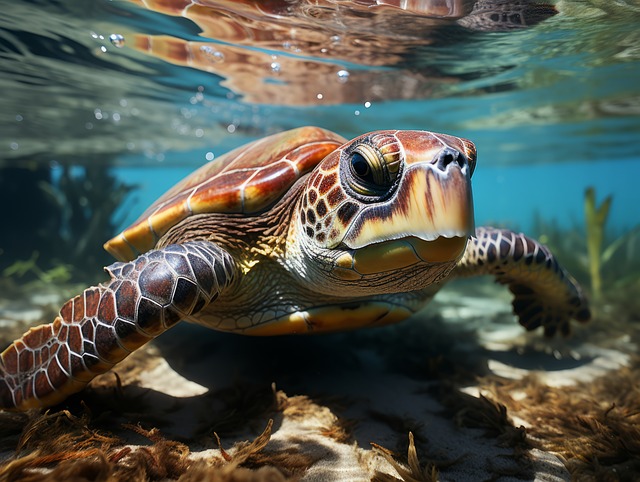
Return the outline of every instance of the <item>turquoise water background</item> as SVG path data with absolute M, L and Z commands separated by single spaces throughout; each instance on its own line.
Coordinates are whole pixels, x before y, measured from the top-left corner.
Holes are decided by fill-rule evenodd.
M 351 137 L 376 129 L 425 129 L 467 137 L 477 144 L 480 159 L 473 179 L 477 224 L 498 224 L 529 231 L 536 216 L 565 228 L 582 228 L 584 189 L 594 185 L 599 199 L 614 195 L 608 228 L 619 233 L 640 223 L 638 185 L 640 175 L 640 4 L 636 1 L 552 1 L 559 14 L 528 28 L 500 32 L 472 30 L 455 23 L 457 19 L 431 19 L 390 10 L 373 10 L 354 19 L 345 2 L 327 2 L 324 10 L 294 10 L 293 21 L 306 25 L 313 20 L 308 46 L 301 32 L 274 19 L 281 36 L 263 45 L 244 30 L 235 42 L 203 30 L 203 22 L 182 11 L 159 11 L 149 2 L 71 0 L 66 2 L 4 1 L 0 30 L 1 107 L 0 112 L 0 167 L 48 165 L 54 172 L 64 166 L 110 165 L 118 177 L 141 188 L 121 209 L 122 226 L 134 220 L 156 197 L 195 168 L 236 146 L 271 133 L 302 125 L 318 125 Z M 171 38 L 209 56 L 204 65 L 180 65 L 154 51 L 140 49 L 140 38 Z M 229 11 L 230 2 L 209 2 L 211 16 Z M 234 55 L 238 51 L 250 52 L 241 62 Z M 318 24 L 318 11 L 328 17 Z M 280 4 L 306 5 L 305 1 Z

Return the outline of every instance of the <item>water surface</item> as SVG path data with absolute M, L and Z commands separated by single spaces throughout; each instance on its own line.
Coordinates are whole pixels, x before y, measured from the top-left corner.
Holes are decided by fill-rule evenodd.
M 4 2 L 0 28 L 0 167 L 34 166 L 59 172 L 61 166 L 119 166 L 118 178 L 142 187 L 116 225 L 132 221 L 153 199 L 194 168 L 244 142 L 285 129 L 308 124 L 318 125 L 351 137 L 376 129 L 428 129 L 471 138 L 479 148 L 479 166 L 474 181 L 478 221 L 528 228 L 537 214 L 566 226 L 581 226 L 584 188 L 592 184 L 600 195 L 615 195 L 609 224 L 621 232 L 638 224 L 636 185 L 640 172 L 640 62 L 640 4 L 636 1 L 562 1 L 545 3 L 496 1 L 402 2 L 409 10 L 367 2 L 285 0 L 268 2 L 190 1 L 67 0 L 63 2 L 34 1 Z M 17 192 L 34 191 L 27 184 Z

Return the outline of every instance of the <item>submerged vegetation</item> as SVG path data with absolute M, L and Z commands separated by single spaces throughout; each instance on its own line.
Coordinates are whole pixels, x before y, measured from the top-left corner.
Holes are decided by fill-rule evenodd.
M 633 300 L 632 294 L 640 289 L 640 224 L 622 232 L 607 229 L 606 223 L 613 196 L 608 196 L 599 207 L 596 203 L 595 189 L 588 187 L 585 192 L 585 213 L 586 225 L 584 229 L 576 226 L 570 227 L 561 226 L 555 221 L 550 222 L 537 215 L 534 219 L 533 233 L 555 253 L 565 267 L 585 286 L 591 286 L 592 295 L 595 302 L 617 300 L 622 296 Z
M 2 275 L 8 278 L 15 277 L 22 278 L 28 275 L 32 275 L 44 283 L 68 282 L 71 278 L 72 266 L 65 264 L 61 264 L 55 267 L 50 268 L 45 271 L 38 265 L 38 261 L 40 253 L 38 251 L 34 251 L 31 257 L 26 260 L 18 260 L 3 270 Z
M 5 233 L 10 233 L 0 239 L 0 276 L 5 284 L 35 281 L 50 283 L 78 280 L 90 281 L 99 277 L 103 266 L 113 261 L 102 249 L 103 242 L 113 235 L 119 222 L 114 215 L 136 187 L 122 182 L 116 178 L 105 163 L 81 167 L 62 166 L 53 170 L 47 166 L 31 168 L 4 168 L 0 177 L 0 202 L 9 208 L 3 221 Z
M 602 293 L 601 267 L 602 257 L 602 246 L 605 226 L 612 201 L 612 196 L 608 196 L 600 206 L 596 206 L 596 197 L 594 187 L 588 187 L 585 192 L 585 212 L 587 243 L 587 248 L 592 291 L 595 298 L 600 298 Z

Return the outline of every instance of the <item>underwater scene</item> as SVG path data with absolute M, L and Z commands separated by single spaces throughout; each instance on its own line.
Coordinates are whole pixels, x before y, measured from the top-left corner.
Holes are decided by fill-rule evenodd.
M 214 481 L 636 481 L 640 476 L 640 0 L 241 0 L 0 0 L 0 207 L 0 480 Z

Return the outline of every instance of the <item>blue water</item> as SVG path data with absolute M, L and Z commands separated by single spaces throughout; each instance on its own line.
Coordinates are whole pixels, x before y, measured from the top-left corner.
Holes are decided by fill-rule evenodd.
M 141 187 L 122 209 L 125 223 L 134 220 L 158 195 L 209 158 L 264 135 L 302 125 L 320 125 L 349 138 L 376 129 L 425 129 L 467 137 L 476 143 L 480 155 L 473 181 L 477 224 L 498 224 L 529 231 L 536 216 L 567 228 L 582 229 L 584 189 L 594 185 L 599 199 L 614 195 L 608 227 L 618 233 L 640 224 L 637 190 L 640 168 L 640 36 L 637 32 L 640 9 L 635 1 L 552 1 L 558 13 L 537 24 L 502 32 L 463 27 L 459 18 L 430 18 L 396 10 L 357 9 L 338 2 L 280 2 L 277 13 L 251 10 L 251 2 L 204 2 L 211 6 L 171 12 L 167 8 L 184 2 L 145 3 L 121 0 L 46 2 L 34 1 L 1 2 L 4 14 L 0 21 L 0 167 L 18 166 L 109 165 L 122 180 Z M 473 1 L 458 2 L 468 15 Z

